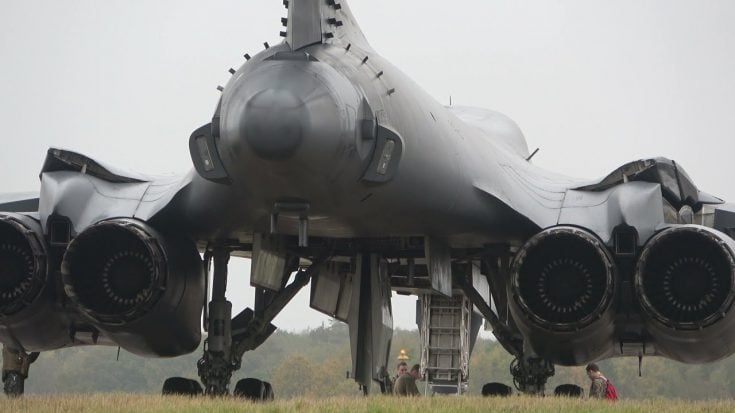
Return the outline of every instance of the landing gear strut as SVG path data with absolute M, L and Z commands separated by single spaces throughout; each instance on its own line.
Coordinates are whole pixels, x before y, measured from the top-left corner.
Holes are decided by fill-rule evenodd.
M 9 397 L 16 397 L 21 396 L 24 392 L 24 382 L 28 375 L 30 366 L 39 356 L 39 352 L 26 353 L 21 350 L 16 350 L 3 346 L 3 360 L 2 377 L 4 393 Z
M 214 271 L 212 293 L 212 298 L 209 304 L 209 318 L 207 324 L 209 335 L 205 342 L 205 348 L 203 356 L 197 363 L 198 373 L 204 386 L 205 395 L 224 395 L 229 393 L 229 385 L 232 373 L 240 367 L 239 360 L 235 361 L 232 356 L 232 341 L 231 318 L 232 306 L 231 302 L 227 301 L 225 296 L 227 280 L 227 265 L 229 261 L 229 251 L 222 249 L 216 249 L 213 254 L 214 262 Z
M 247 308 L 232 319 L 232 306 L 225 296 L 227 284 L 227 265 L 230 255 L 230 250 L 223 248 L 215 248 L 207 256 L 207 260 L 212 259 L 214 263 L 214 270 L 212 282 L 212 296 L 208 306 L 208 317 L 205 317 L 205 325 L 209 334 L 205 342 L 204 354 L 197 364 L 198 373 L 207 395 L 219 396 L 229 394 L 232 374 L 240 368 L 243 354 L 260 346 L 277 328 L 270 323 L 301 289 L 307 284 L 314 273 L 318 272 L 322 265 L 321 261 L 316 261 L 306 270 L 299 270 L 293 282 L 286 284 L 293 268 L 284 269 L 282 289 L 275 291 L 271 291 L 260 288 L 256 288 L 255 310 Z M 268 383 L 263 393 L 262 399 L 272 399 L 273 392 Z
M 510 365 L 510 372 L 513 377 L 515 387 L 520 391 L 527 394 L 538 395 L 544 395 L 545 385 L 549 377 L 552 377 L 555 373 L 554 365 L 544 359 L 536 357 L 520 357 L 514 359 Z

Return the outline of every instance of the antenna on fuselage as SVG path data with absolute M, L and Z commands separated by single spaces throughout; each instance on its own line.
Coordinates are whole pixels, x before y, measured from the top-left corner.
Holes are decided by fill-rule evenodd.
M 450 95 L 449 98 L 449 106 L 451 107 L 453 105 L 452 100 L 452 95 Z
M 536 148 L 527 159 L 526 157 L 526 161 L 530 162 L 533 157 L 539 152 L 540 148 Z

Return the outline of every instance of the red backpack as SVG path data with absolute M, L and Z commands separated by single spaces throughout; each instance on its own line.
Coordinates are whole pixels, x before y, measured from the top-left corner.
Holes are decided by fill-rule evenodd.
M 617 391 L 615 387 L 609 379 L 605 379 L 606 383 L 605 399 L 612 400 L 617 400 L 618 398 Z

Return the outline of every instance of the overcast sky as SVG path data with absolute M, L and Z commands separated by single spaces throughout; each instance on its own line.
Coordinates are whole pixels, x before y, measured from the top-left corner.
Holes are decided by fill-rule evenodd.
M 373 47 L 409 75 L 439 101 L 487 108 L 501 111 L 515 120 L 524 132 L 531 149 L 542 148 L 533 161 L 549 169 L 585 179 L 602 176 L 627 161 L 650 156 L 667 156 L 682 164 L 702 190 L 735 201 L 732 165 L 735 143 L 735 0 L 506 0 L 470 0 L 450 2 L 427 0 L 352 0 L 349 4 Z M 243 53 L 254 54 L 263 48 L 263 42 L 279 43 L 280 19 L 287 14 L 280 0 L 146 0 L 1 0 L 0 5 L 0 160 L 1 192 L 38 190 L 38 175 L 47 147 L 58 146 L 77 150 L 118 166 L 147 173 L 185 172 L 191 167 L 187 141 L 192 130 L 209 122 L 219 94 L 215 86 L 227 83 L 229 67 L 240 67 Z M 318 325 L 327 319 L 308 307 L 308 294 L 301 294 L 275 322 L 289 331 Z M 237 309 L 252 304 L 246 262 L 234 262 L 229 293 Z M 394 302 L 396 325 L 406 328 L 414 326 L 414 299 L 402 298 Z

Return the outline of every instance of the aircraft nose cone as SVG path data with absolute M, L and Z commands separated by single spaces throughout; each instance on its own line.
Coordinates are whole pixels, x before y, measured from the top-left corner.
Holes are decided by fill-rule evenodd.
M 222 97 L 220 109 L 220 131 L 217 147 L 229 175 L 236 178 L 241 185 L 265 198 L 326 199 L 324 182 L 332 182 L 332 188 L 339 183 L 353 184 L 364 172 L 364 165 L 355 148 L 358 142 L 362 142 L 357 125 L 363 99 L 358 91 L 347 78 L 330 66 L 313 60 L 280 60 L 277 54 L 273 59 L 248 64 L 228 85 Z
M 225 140 L 231 144 L 241 162 L 267 161 L 270 168 L 275 171 L 274 163 L 285 164 L 317 165 L 330 160 L 325 158 L 337 151 L 354 132 L 354 111 L 353 94 L 343 95 L 344 86 L 334 83 L 333 74 L 327 68 L 299 62 L 268 62 L 260 68 L 237 80 L 231 87 L 232 92 L 224 98 L 222 131 Z M 286 166 L 279 165 L 285 174 Z
M 308 130 L 309 114 L 306 108 L 305 102 L 289 90 L 266 89 L 253 96 L 246 104 L 243 117 L 242 130 L 245 139 L 255 154 L 263 159 L 272 160 L 284 160 L 292 157 L 303 141 L 304 131 Z

